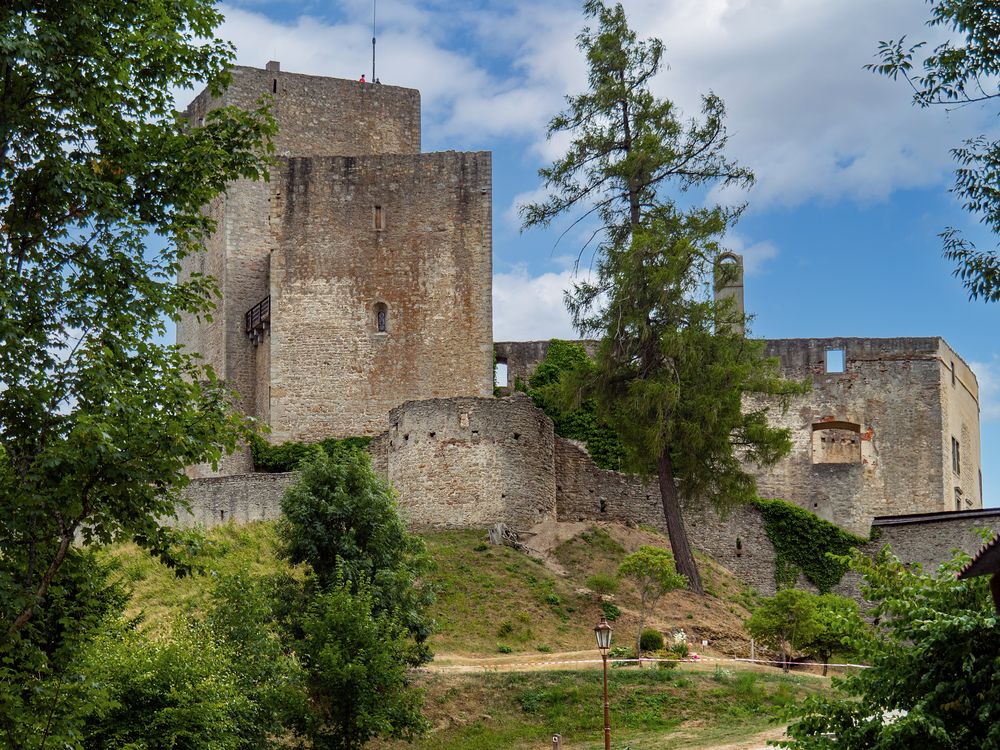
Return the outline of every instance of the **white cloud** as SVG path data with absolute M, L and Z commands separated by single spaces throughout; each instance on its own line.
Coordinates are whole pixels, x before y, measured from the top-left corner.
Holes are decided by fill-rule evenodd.
M 564 292 L 579 278 L 570 269 L 557 273 L 550 272 L 537 276 L 530 276 L 525 266 L 517 266 L 509 272 L 495 274 L 493 280 L 493 313 L 494 341 L 543 340 L 553 338 L 578 338 L 564 303 Z
M 770 241 L 763 241 L 748 244 L 748 240 L 740 235 L 731 232 L 725 237 L 724 247 L 743 257 L 744 270 L 747 275 L 757 275 L 763 272 L 764 265 L 778 256 L 779 252 L 778 248 Z
M 969 362 L 970 367 L 976 375 L 979 385 L 979 390 L 981 414 L 983 421 L 989 421 L 1000 420 L 1000 355 L 994 354 L 991 362 Z
M 657 94 L 674 99 L 688 115 L 697 114 L 700 94 L 714 89 L 727 102 L 731 153 L 755 171 L 759 181 L 750 196 L 751 210 L 815 200 L 879 201 L 895 191 L 949 181 L 952 165 L 948 149 L 962 137 L 983 130 L 988 112 L 972 107 L 953 112 L 915 109 L 904 84 L 880 78 L 862 68 L 874 59 L 877 41 L 907 34 L 924 35 L 927 5 L 907 0 L 630 0 L 625 3 L 632 25 L 642 37 L 659 36 L 666 43 L 668 68 L 653 82 Z M 527 151 L 546 163 L 565 150 L 565 139 L 545 140 L 546 123 L 564 104 L 563 95 L 585 89 L 586 69 L 574 40 L 584 22 L 578 3 L 556 1 L 545 6 L 524 0 L 474 7 L 452 0 L 426 4 L 388 0 L 379 7 L 379 69 L 382 80 L 422 90 L 428 148 L 488 147 L 503 137 L 516 137 L 527 144 Z M 371 6 L 364 0 L 350 0 L 340 6 L 347 19 L 336 24 L 303 14 L 291 22 L 277 22 L 244 7 L 227 7 L 223 35 L 237 43 L 240 63 L 260 66 L 272 56 L 287 70 L 354 78 L 370 68 Z

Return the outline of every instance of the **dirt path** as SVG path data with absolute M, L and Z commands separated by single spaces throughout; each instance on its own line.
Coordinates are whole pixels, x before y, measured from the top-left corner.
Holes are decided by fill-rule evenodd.
M 432 662 L 422 667 L 424 671 L 436 673 L 519 672 L 566 670 L 597 668 L 601 664 L 601 660 L 594 650 L 491 656 L 467 656 L 443 653 L 437 654 Z M 732 660 L 724 657 L 707 656 L 699 661 L 682 661 L 677 664 L 678 669 L 689 671 L 704 671 L 713 672 L 719 667 L 733 671 L 751 671 L 778 674 L 777 670 L 767 665 Z M 824 679 L 818 672 L 795 670 L 794 674 Z M 657 668 L 654 660 L 644 660 L 643 668 Z M 738 746 L 731 750 L 741 750 Z
M 715 744 L 698 748 L 692 748 L 689 750 L 764 750 L 767 746 L 768 742 L 780 740 L 785 736 L 785 727 L 780 727 L 767 730 L 759 734 L 736 743 L 721 745 Z

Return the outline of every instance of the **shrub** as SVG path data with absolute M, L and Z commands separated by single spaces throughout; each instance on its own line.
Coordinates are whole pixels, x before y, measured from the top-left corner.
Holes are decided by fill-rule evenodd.
M 641 651 L 646 652 L 654 652 L 663 649 L 664 645 L 664 639 L 662 633 L 655 629 L 647 628 L 642 631 L 640 636 L 639 643 Z
M 599 595 L 613 594 L 618 591 L 620 580 L 617 576 L 607 573 L 595 573 L 586 580 L 586 587 Z
M 601 603 L 601 610 L 606 619 L 611 622 L 616 621 L 621 615 L 620 609 L 613 603 L 605 601 Z

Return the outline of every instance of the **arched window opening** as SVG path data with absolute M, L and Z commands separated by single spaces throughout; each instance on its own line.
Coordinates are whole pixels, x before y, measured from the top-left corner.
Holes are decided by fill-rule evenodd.
M 374 307 L 374 312 L 375 330 L 379 333 L 386 333 L 388 329 L 388 311 L 386 303 L 379 302 Z
M 812 464 L 858 464 L 862 463 L 861 448 L 861 426 L 857 424 L 848 422 L 831 421 L 812 424 Z

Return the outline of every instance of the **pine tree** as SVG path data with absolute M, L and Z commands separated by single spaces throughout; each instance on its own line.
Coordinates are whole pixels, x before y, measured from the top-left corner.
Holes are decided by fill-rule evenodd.
M 743 207 L 679 208 L 670 191 L 715 187 L 749 187 L 754 175 L 725 156 L 724 104 L 713 93 L 703 97 L 701 118 L 684 124 L 672 102 L 654 97 L 648 86 L 662 64 L 663 44 L 658 40 L 639 41 L 627 23 L 622 5 L 609 7 L 599 0 L 587 0 L 585 14 L 597 21 L 597 29 L 585 28 L 578 39 L 589 65 L 589 91 L 567 98 L 569 108 L 550 122 L 549 136 L 566 131 L 574 136 L 567 154 L 540 173 L 550 194 L 544 201 L 522 208 L 524 227 L 546 225 L 567 212 L 575 213 L 574 226 L 597 217 L 597 261 L 593 281 L 577 283 L 566 299 L 579 333 L 603 337 L 595 363 L 567 377 L 566 393 L 594 399 L 602 418 L 619 430 L 627 453 L 625 467 L 638 473 L 657 476 L 677 571 L 686 576 L 692 591 L 703 591 L 684 525 L 681 502 L 710 502 L 721 508 L 754 498 L 754 478 L 744 470 L 745 463 L 772 464 L 790 450 L 789 432 L 767 426 L 767 399 L 751 409 L 743 395 L 756 392 L 785 398 L 803 387 L 779 379 L 775 362 L 763 358 L 762 344 L 744 339 L 742 315 L 729 305 L 715 303 L 706 292 L 716 271 L 724 281 L 729 267 L 720 263 L 722 238 Z

